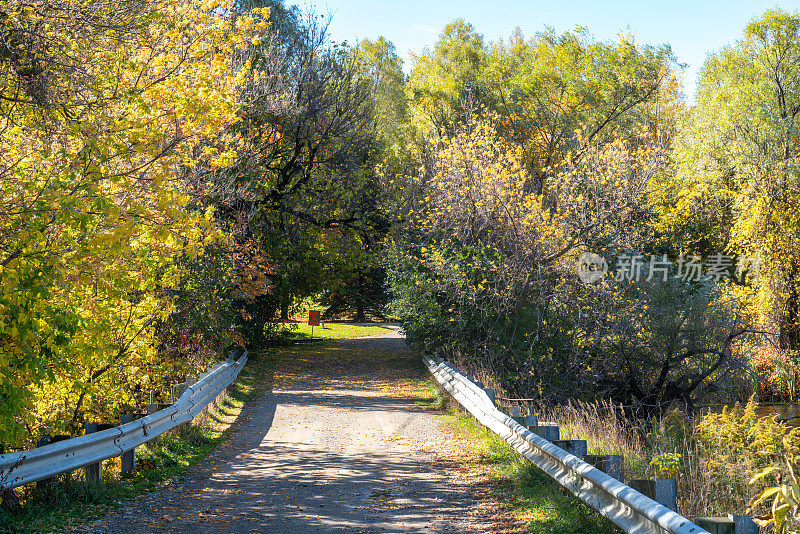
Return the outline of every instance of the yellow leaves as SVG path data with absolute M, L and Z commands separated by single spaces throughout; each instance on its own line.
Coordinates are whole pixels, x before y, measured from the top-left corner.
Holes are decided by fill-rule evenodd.
M 222 153 L 212 159 L 210 163 L 213 168 L 220 169 L 225 168 L 231 166 L 234 162 L 236 158 L 237 154 L 234 149 L 231 149 Z
M 0 220 L 0 235 L 9 236 L 8 250 L 20 254 L 0 267 L 0 323 L 4 340 L 0 348 L 0 387 L 23 397 L 11 412 L 0 410 L 0 434 L 13 427 L 11 417 L 48 417 L 53 404 L 68 405 L 72 384 L 118 352 L 120 344 L 133 340 L 129 352 L 108 374 L 112 379 L 102 387 L 115 388 L 114 379 L 139 380 L 143 377 L 124 377 L 126 361 L 136 360 L 135 370 L 157 360 L 155 334 L 147 321 L 166 317 L 174 307 L 165 295 L 181 281 L 177 260 L 194 257 L 220 236 L 212 207 L 196 213 L 190 212 L 186 177 L 196 180 L 195 170 L 229 166 L 238 156 L 241 138 L 225 133 L 237 119 L 238 96 L 249 62 L 233 65 L 229 59 L 245 54 L 266 30 L 269 10 L 255 10 L 231 23 L 231 2 L 159 0 L 137 15 L 148 25 L 133 39 L 115 37 L 111 42 L 102 29 L 72 35 L 48 21 L 47 33 L 69 53 L 86 60 L 87 85 L 79 91 L 68 91 L 59 105 L 79 120 L 49 122 L 45 132 L 40 114 L 28 104 L 16 105 L 15 118 L 1 117 L 3 133 L 0 137 L 0 165 L 5 173 L 0 185 L 0 206 L 7 215 Z M 19 354 L 20 368 L 8 374 L 4 355 Z M 8 16 L 7 20 L 37 16 L 30 10 Z M 68 79 L 55 79 L 57 83 L 68 87 Z M 32 398 L 47 399 L 37 405 Z

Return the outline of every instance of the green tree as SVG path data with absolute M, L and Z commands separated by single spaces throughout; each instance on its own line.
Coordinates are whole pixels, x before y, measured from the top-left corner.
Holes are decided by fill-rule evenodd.
M 457 123 L 463 119 L 463 109 L 462 102 L 465 98 L 480 103 L 486 94 L 484 75 L 487 58 L 487 52 L 483 37 L 472 25 L 462 19 L 457 19 L 445 26 L 432 50 L 425 50 L 421 55 L 413 57 L 413 65 L 407 85 L 407 91 L 411 102 L 412 120 L 416 128 L 424 135 L 431 131 L 442 138 L 453 134 Z
M 683 251 L 700 253 L 729 252 L 753 259 L 742 267 L 751 270 L 748 284 L 729 288 L 731 292 L 747 301 L 752 315 L 763 328 L 777 333 L 781 348 L 791 351 L 800 350 L 800 216 L 797 207 L 800 202 L 800 67 L 800 14 L 771 10 L 747 26 L 742 40 L 707 59 L 701 73 L 696 104 L 681 127 L 675 150 L 676 172 L 653 186 L 651 198 L 662 214 L 661 227 Z

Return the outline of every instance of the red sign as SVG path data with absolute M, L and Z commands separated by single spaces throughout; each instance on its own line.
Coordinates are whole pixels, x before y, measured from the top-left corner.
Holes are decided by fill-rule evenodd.
M 312 326 L 319 326 L 320 324 L 320 311 L 316 310 L 310 310 L 308 324 Z

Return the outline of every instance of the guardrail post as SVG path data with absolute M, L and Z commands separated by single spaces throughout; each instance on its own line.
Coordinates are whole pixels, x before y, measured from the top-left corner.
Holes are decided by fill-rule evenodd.
M 160 410 L 170 406 L 171 405 L 165 404 L 151 404 L 153 403 L 147 405 L 147 415 L 155 413 Z M 160 442 L 160 436 L 156 436 L 149 441 L 152 442 L 157 446 Z
M 491 388 L 484 388 L 484 390 L 487 395 L 493 404 L 496 404 L 495 391 L 495 389 Z
M 558 441 L 560 436 L 559 427 L 555 425 L 536 425 L 529 428 L 530 431 L 547 440 L 552 442 L 554 441 Z
M 135 447 L 125 452 L 121 456 L 121 476 L 125 477 L 132 476 L 135 471 Z M 120 414 L 120 424 L 124 424 L 135 420 L 135 414 Z
M 51 443 L 52 437 L 48 434 L 46 435 L 40 436 L 36 443 L 37 448 L 45 446 Z M 42 490 L 48 488 L 52 482 L 52 478 L 47 478 L 36 483 L 37 490 Z
M 519 407 L 512 407 L 508 409 L 510 413 L 508 415 L 515 421 L 521 425 L 525 426 L 526 416 L 521 416 L 521 412 Z
M 752 516 L 748 515 L 728 514 L 728 518 L 734 522 L 734 532 L 737 534 L 759 534 L 760 528 L 756 525 L 752 519 Z
M 522 425 L 529 429 L 532 427 L 538 426 L 538 416 L 534 415 L 528 415 L 523 418 L 523 420 Z
M 735 526 L 734 521 L 726 517 L 696 517 L 693 521 L 697 526 L 706 530 L 711 534 L 735 534 Z
M 102 462 L 95 463 L 84 466 L 85 480 L 88 482 L 100 482 L 102 479 Z M 85 434 L 88 435 L 100 431 L 101 423 L 85 423 Z
M 49 443 L 55 443 L 71 439 L 72 438 L 76 436 L 70 435 L 54 435 L 56 436 L 52 436 Z M 68 473 L 70 474 L 74 471 L 70 471 Z
M 176 385 L 177 391 L 177 397 L 179 398 L 186 390 L 188 386 L 187 387 L 187 382 L 183 382 Z
M 677 511 L 677 479 L 631 479 L 625 482 L 632 488 L 662 505 L 674 511 Z
M 579 458 L 584 458 L 587 454 L 587 440 L 553 440 L 553 444 L 563 449 L 573 455 Z
M 601 471 L 620 481 L 624 481 L 624 459 L 623 455 L 588 455 L 583 459 L 585 461 Z

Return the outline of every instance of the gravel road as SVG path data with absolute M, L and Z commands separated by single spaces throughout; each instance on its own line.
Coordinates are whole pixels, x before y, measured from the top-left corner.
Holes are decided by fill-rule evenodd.
M 493 532 L 486 488 L 465 470 L 442 444 L 447 435 L 437 417 L 392 392 L 398 386 L 420 372 L 409 365 L 409 359 L 416 358 L 397 329 L 385 336 L 347 340 L 299 348 L 296 358 L 283 358 L 276 371 L 272 391 L 244 409 L 229 440 L 201 464 L 165 488 L 125 503 L 118 511 L 86 528 L 83 532 L 106 533 L 217 532 L 228 533 L 427 532 Z

